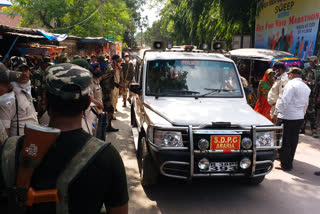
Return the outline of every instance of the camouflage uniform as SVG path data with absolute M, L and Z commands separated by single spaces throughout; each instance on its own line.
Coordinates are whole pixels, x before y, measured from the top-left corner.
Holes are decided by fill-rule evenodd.
M 134 75 L 134 66 L 132 62 L 126 62 L 121 64 L 122 70 L 120 78 L 121 86 L 121 87 L 120 91 L 123 98 L 124 107 L 126 106 L 126 102 L 128 98 L 129 103 L 131 103 L 132 92 L 131 94 L 129 91 L 129 97 L 127 98 L 128 88 L 133 79 Z
M 111 76 L 106 79 L 100 81 L 103 97 L 104 111 L 107 112 L 111 118 L 114 112 L 114 109 L 112 105 L 112 92 L 114 88 L 114 82 L 113 71 L 114 71 L 112 66 L 110 65 L 112 64 L 108 64 L 106 71 L 104 71 L 104 74 L 111 75 Z
M 31 83 L 35 89 L 36 108 L 36 109 L 38 113 L 38 118 L 39 118 L 43 115 L 46 110 L 46 106 L 43 100 L 43 93 L 45 89 L 45 70 L 44 70 L 40 67 L 38 70 L 33 73 L 31 79 Z M 48 57 L 44 57 L 41 62 L 42 63 L 50 63 L 50 58 Z
M 316 86 L 318 82 L 316 78 L 318 77 L 319 80 L 318 73 L 319 75 L 319 70 L 318 70 L 314 68 L 313 69 L 307 68 L 309 69 L 304 69 L 302 74 L 302 78 L 307 84 L 310 87 L 311 91 L 309 99 L 309 103 L 307 111 L 305 116 L 305 120 L 303 125 L 301 129 L 303 134 L 305 128 L 305 124 L 306 126 L 307 121 L 310 121 L 312 133 L 314 135 L 318 135 L 316 134 L 317 132 L 316 115 L 315 111 L 316 91 Z
M 105 75 L 106 73 L 108 76 L 107 78 L 100 81 L 100 85 L 102 90 L 103 98 L 104 111 L 107 112 L 108 116 L 108 124 L 107 131 L 115 132 L 119 130 L 114 128 L 113 128 L 111 124 L 111 121 L 114 117 L 114 110 L 115 110 L 112 103 L 112 99 L 113 91 L 116 87 L 114 85 L 114 70 L 111 64 L 108 64 L 107 67 L 106 71 L 103 71 Z

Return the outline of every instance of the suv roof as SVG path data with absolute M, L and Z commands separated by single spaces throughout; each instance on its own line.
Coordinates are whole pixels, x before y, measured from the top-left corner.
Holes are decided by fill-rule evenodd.
M 177 51 L 159 51 L 155 50 L 153 51 L 149 50 L 144 52 L 144 55 L 146 59 L 151 60 L 180 59 L 184 59 L 188 60 L 192 59 L 197 60 L 216 60 L 220 61 L 233 62 L 232 60 L 224 56 L 223 54 L 215 53 L 198 52 L 192 51 L 194 52 L 181 51 L 175 52 Z

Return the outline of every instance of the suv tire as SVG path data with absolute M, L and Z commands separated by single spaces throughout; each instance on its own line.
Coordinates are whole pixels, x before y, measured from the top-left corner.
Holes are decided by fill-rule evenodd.
M 140 150 L 141 148 L 141 162 L 140 166 L 141 166 L 140 170 L 141 182 L 142 186 L 146 187 L 151 186 L 157 183 L 158 181 L 158 174 L 159 174 L 155 167 L 153 160 L 148 150 L 145 137 L 142 137 L 141 139 L 140 146 L 141 144 Z

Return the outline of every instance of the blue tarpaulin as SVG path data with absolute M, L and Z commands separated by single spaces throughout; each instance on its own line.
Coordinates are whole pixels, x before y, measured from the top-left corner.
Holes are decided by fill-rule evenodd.
M 54 34 L 45 32 L 41 30 L 37 30 L 37 32 L 39 32 L 49 40 L 52 41 L 59 41 L 59 42 L 64 40 L 69 36 L 66 34 Z

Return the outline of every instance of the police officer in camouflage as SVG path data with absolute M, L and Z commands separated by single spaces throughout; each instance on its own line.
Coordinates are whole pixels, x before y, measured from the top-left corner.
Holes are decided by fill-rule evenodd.
M 83 112 L 87 109 L 90 104 L 89 88 L 92 78 L 89 71 L 79 66 L 67 63 L 63 63 L 48 68 L 45 75 L 46 83 L 45 99 L 50 119 L 49 126 L 61 130 L 60 135 L 46 154 L 44 158 L 33 173 L 30 187 L 37 191 L 43 191 L 57 189 L 59 202 L 42 202 L 33 205 L 26 208 L 26 213 L 38 214 L 42 213 L 51 214 L 60 213 L 71 214 L 75 213 L 92 214 L 99 214 L 103 205 L 107 209 L 107 213 L 114 214 L 128 214 L 128 194 L 125 170 L 122 160 L 119 154 L 112 144 L 98 139 L 85 132 L 81 127 L 81 123 Z M 15 167 L 19 159 L 19 155 L 23 147 L 24 137 L 18 138 L 10 138 L 5 142 L 0 150 L 0 192 L 6 188 L 10 188 L 8 177 L 15 178 Z M 9 164 L 7 166 L 1 162 L 1 160 L 8 160 Z M 7 159 L 9 154 L 15 158 Z M 14 146 L 15 144 L 17 149 L 10 149 Z
M 305 117 L 305 121 L 301 129 L 300 133 L 305 133 L 305 127 L 307 122 L 309 121 L 311 126 L 312 134 L 313 138 L 318 138 L 319 136 L 317 132 L 316 114 L 315 110 L 316 96 L 316 86 L 319 80 L 319 71 L 316 66 L 318 61 L 318 59 L 316 56 L 312 56 L 307 59 L 308 63 L 305 63 L 305 69 L 303 70 L 302 77 L 303 81 L 308 85 L 311 90 L 310 96 L 309 99 L 309 103 L 307 111 Z
M 46 110 L 46 107 L 44 102 L 43 101 L 43 94 L 45 87 L 45 71 L 50 65 L 51 61 L 50 57 L 46 56 L 42 58 L 40 62 L 40 68 L 32 74 L 31 81 L 32 85 L 36 88 L 35 89 L 36 109 L 38 113 L 38 118 L 39 118 L 43 115 Z
M 127 95 L 129 90 L 128 90 L 130 83 L 132 83 L 134 75 L 134 66 L 132 62 L 130 60 L 130 55 L 127 53 L 125 53 L 124 56 L 124 61 L 121 65 L 122 69 L 120 80 L 121 84 L 121 89 L 120 87 L 121 94 L 123 98 L 123 107 L 125 107 L 128 105 L 126 104 L 127 100 L 131 105 L 131 99 L 132 95 L 129 91 L 129 98 Z
M 104 72 L 103 70 L 103 75 L 101 78 L 100 83 L 102 91 L 103 97 L 104 112 L 107 112 L 109 121 L 108 123 L 107 132 L 115 132 L 120 131 L 117 129 L 112 127 L 112 126 L 111 122 L 114 117 L 114 108 L 112 104 L 112 93 L 115 87 L 114 84 L 114 70 L 110 63 L 109 65 L 108 63 L 106 70 Z

